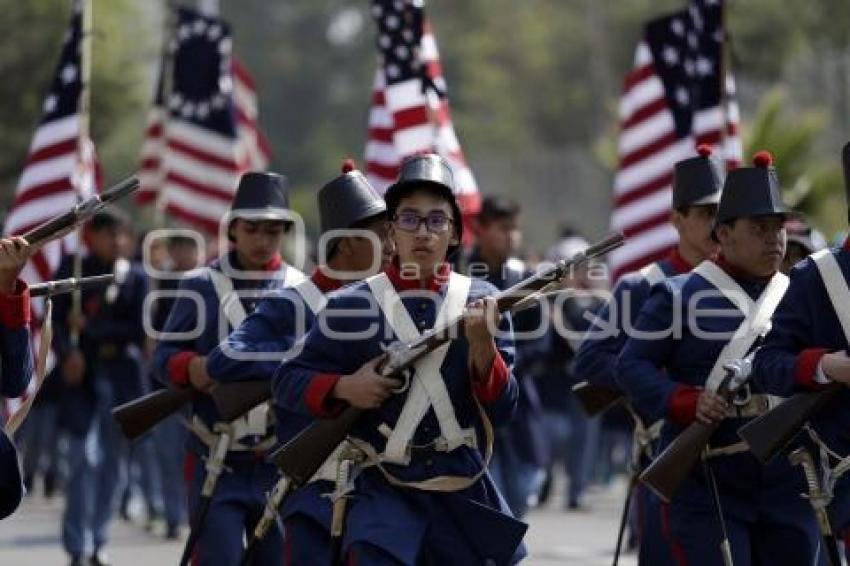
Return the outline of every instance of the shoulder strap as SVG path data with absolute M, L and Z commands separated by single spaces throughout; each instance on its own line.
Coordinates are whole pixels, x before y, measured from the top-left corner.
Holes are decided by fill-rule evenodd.
M 754 303 L 747 293 L 743 290 L 737 282 L 733 279 L 715 263 L 710 260 L 705 260 L 694 269 L 694 272 L 701 276 L 723 293 L 725 297 L 743 313 L 746 314 L 753 312 Z
M 754 304 L 750 298 L 750 309 L 744 312 L 745 318 L 730 340 L 721 351 L 710 372 L 706 382 L 706 387 L 714 392 L 719 388 L 726 373 L 724 365 L 733 360 L 743 358 L 752 347 L 758 338 L 766 334 L 769 330 L 773 313 L 784 295 L 789 283 L 787 276 L 777 271 Z M 715 285 L 731 301 L 732 290 Z M 731 281 L 740 293 L 747 294 L 727 274 L 726 278 Z
M 640 269 L 638 273 L 649 283 L 650 287 L 654 286 L 667 278 L 667 277 L 657 262 L 653 262 Z
M 305 278 L 292 287 L 301 297 L 314 314 L 317 314 L 323 310 L 327 303 L 327 299 L 325 296 L 313 282 L 310 278 Z
M 234 291 L 232 280 L 223 273 L 215 269 L 207 268 L 222 310 L 227 318 L 232 328 L 238 328 L 247 316 L 244 306 L 238 296 Z
M 467 442 L 470 436 L 460 429 L 451 399 L 440 371 L 450 344 L 446 344 L 423 356 L 414 366 L 414 373 L 404 406 L 390 434 L 382 457 L 385 461 L 405 465 L 409 460 L 408 448 L 418 426 L 430 408 L 433 408 L 449 451 Z M 380 274 L 366 280 L 388 323 L 400 340 L 407 342 L 417 339 L 420 334 L 403 304 L 400 297 L 385 274 Z M 463 312 L 472 279 L 456 273 L 452 273 L 435 324 L 439 327 Z
M 283 269 L 283 281 L 285 286 L 293 286 L 301 282 L 306 279 L 309 280 L 309 279 L 303 272 L 296 268 L 286 264 Z
M 850 291 L 842 271 L 834 255 L 831 250 L 825 249 L 812 254 L 811 257 L 818 269 L 825 286 L 828 295 L 848 343 L 850 343 Z

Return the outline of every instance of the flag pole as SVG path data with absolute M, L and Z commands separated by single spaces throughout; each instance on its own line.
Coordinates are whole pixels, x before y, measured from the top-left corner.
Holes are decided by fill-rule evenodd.
M 721 152 L 724 169 L 728 172 L 729 168 L 727 154 L 728 149 L 727 145 L 729 121 L 728 94 L 728 87 L 727 82 L 730 75 L 729 71 L 730 65 L 728 44 L 729 42 L 729 36 L 727 28 L 727 9 L 726 5 L 729 0 L 722 0 L 720 4 L 720 24 L 722 33 L 720 59 L 719 63 L 720 79 L 720 102 L 722 125 L 721 123 L 720 136 Z
M 89 158 L 90 112 L 91 53 L 91 44 L 93 24 L 92 4 L 93 0 L 81 0 L 80 6 L 81 12 L 81 50 L 80 57 L 81 89 L 78 103 L 80 120 L 79 134 L 77 146 L 79 178 L 83 184 L 93 178 L 84 169 Z M 72 308 L 73 324 L 70 329 L 70 340 L 72 345 L 76 347 L 79 343 L 82 312 L 82 299 L 80 290 L 75 290 L 72 295 Z M 78 279 L 82 277 L 82 255 L 81 250 L 83 231 L 81 226 L 76 233 L 76 246 L 73 263 L 73 277 Z M 77 187 L 77 196 L 79 201 L 81 187 Z
M 173 86 L 173 56 L 171 44 L 176 37 L 175 29 L 176 25 L 176 12 L 177 4 L 175 0 L 166 0 L 166 12 L 164 23 L 164 32 L 161 49 L 162 54 L 161 58 L 162 102 L 162 113 L 161 122 L 162 134 L 160 140 L 163 145 L 167 145 L 168 123 L 170 117 L 169 102 Z M 154 225 L 162 229 L 165 225 L 165 202 L 163 186 L 165 181 L 167 152 L 160 148 L 160 155 L 161 162 L 158 173 L 158 190 L 154 210 Z

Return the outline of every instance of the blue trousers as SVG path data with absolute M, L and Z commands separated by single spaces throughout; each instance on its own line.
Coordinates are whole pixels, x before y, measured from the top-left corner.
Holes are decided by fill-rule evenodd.
M 812 566 L 819 564 L 820 540 L 811 510 L 806 508 L 807 502 L 801 500 L 777 503 L 768 513 L 762 513 L 754 519 L 746 519 L 725 513 L 725 521 L 735 566 L 772 566 L 777 565 Z M 672 550 L 677 563 L 681 566 L 714 566 L 723 564 L 720 551 L 721 533 L 714 510 L 709 506 L 697 506 L 674 502 L 670 506 L 671 531 L 673 538 Z
M 329 534 L 328 527 L 319 524 L 312 518 L 299 513 L 287 518 L 284 523 L 283 566 L 326 566 L 330 563 L 329 548 Z
M 636 506 L 638 527 L 637 531 L 638 539 L 638 563 L 642 566 L 675 566 L 676 562 L 672 553 L 673 546 L 671 536 L 669 518 L 669 508 L 649 489 L 642 484 L 637 484 L 633 496 Z
M 32 477 L 38 473 L 56 476 L 58 472 L 58 414 L 56 404 L 51 401 L 34 404 L 21 430 L 24 448 L 23 453 L 23 471 L 25 477 Z
M 69 435 L 68 469 L 68 479 L 66 487 L 66 506 L 62 524 L 62 537 L 65 550 L 72 555 L 88 554 L 104 546 L 108 540 L 108 528 L 116 507 L 116 497 L 119 487 L 125 480 L 126 465 L 120 465 L 127 462 L 128 445 L 111 413 L 111 394 L 108 385 L 99 384 L 96 414 L 88 432 L 83 435 Z
M 261 460 L 227 462 L 227 468 L 219 477 L 193 556 L 193 566 L 231 566 L 239 563 L 244 547 L 243 539 L 252 532 L 263 511 L 267 494 L 274 486 L 278 478 L 277 467 Z M 257 546 L 254 556 L 254 564 L 266 566 L 280 566 L 283 555 L 283 539 L 281 527 L 276 522 Z M 195 517 L 200 503 L 200 492 L 206 475 L 205 464 L 200 458 L 194 457 L 193 471 L 189 487 L 189 503 L 190 517 Z
M 156 463 L 158 467 L 161 480 L 161 491 L 165 520 L 169 526 L 178 526 L 186 522 L 186 496 L 185 483 L 183 479 L 183 459 L 185 440 L 187 432 L 176 415 L 162 421 L 154 431 Z

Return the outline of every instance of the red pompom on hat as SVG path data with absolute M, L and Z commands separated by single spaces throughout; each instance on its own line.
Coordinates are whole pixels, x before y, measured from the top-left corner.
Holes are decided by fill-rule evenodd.
M 344 161 L 341 168 L 343 174 L 348 173 L 356 169 L 356 165 L 353 159 L 347 157 Z
M 753 158 L 753 162 L 755 166 L 765 168 L 770 167 L 773 163 L 773 157 L 771 153 L 765 150 L 763 150 L 756 153 Z
M 700 144 L 697 148 L 697 152 L 701 157 L 706 158 L 713 154 L 713 149 L 711 145 L 707 144 Z

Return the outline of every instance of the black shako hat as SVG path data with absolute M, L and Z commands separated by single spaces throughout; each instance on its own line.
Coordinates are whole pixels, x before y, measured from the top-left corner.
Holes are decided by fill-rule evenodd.
M 351 228 L 357 223 L 387 212 L 387 208 L 385 202 L 369 182 L 363 173 L 356 169 L 353 161 L 347 158 L 342 167 L 342 174 L 324 185 L 319 191 L 317 195 L 321 229 L 323 233 L 333 230 Z
M 698 156 L 690 158 L 677 162 L 674 167 L 674 176 L 672 196 L 672 209 L 678 209 L 701 205 L 716 204 L 720 202 L 722 189 L 724 181 L 724 169 L 719 159 L 712 155 L 712 147 L 706 144 L 700 144 L 697 149 Z
M 396 182 L 389 187 L 384 195 L 388 216 L 391 220 L 396 212 L 400 200 L 418 188 L 427 187 L 434 189 L 448 201 L 451 207 L 454 225 L 458 241 L 462 241 L 463 217 L 454 193 L 455 188 L 453 175 L 450 167 L 446 160 L 436 154 L 421 154 L 408 157 L 401 164 L 399 176 Z M 449 256 L 456 250 L 457 246 L 449 246 Z
M 285 176 L 270 172 L 249 172 L 242 175 L 231 205 L 231 218 L 241 218 L 249 220 L 290 220 L 289 207 L 288 182 Z
M 731 171 L 726 177 L 715 223 L 715 230 L 718 225 L 738 218 L 776 215 L 786 217 L 790 212 L 782 200 L 777 173 L 773 165 L 773 157 L 768 151 L 760 151 L 753 158 L 754 167 L 744 167 Z

